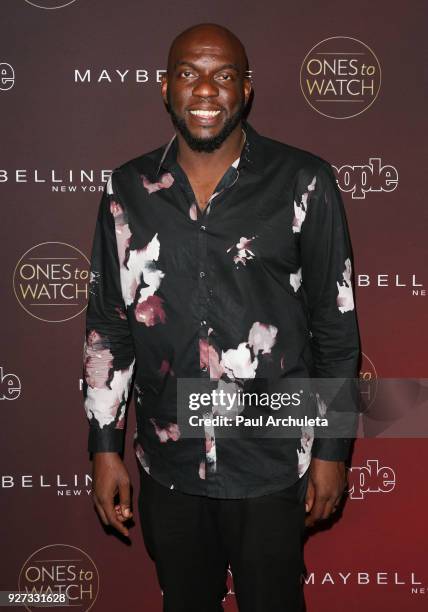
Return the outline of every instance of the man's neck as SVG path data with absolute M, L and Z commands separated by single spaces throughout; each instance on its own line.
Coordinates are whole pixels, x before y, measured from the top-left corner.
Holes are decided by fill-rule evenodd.
M 180 133 L 177 133 L 178 150 L 177 155 L 177 161 L 186 173 L 198 179 L 198 181 L 210 180 L 211 177 L 221 174 L 240 156 L 245 139 L 241 124 L 239 124 L 222 144 L 219 148 L 212 152 L 208 153 L 195 151 L 190 148 Z

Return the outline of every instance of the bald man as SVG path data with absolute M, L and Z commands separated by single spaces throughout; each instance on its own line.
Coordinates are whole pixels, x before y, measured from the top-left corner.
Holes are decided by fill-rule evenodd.
M 103 522 L 128 537 L 127 521 L 132 518 L 129 474 L 121 458 L 128 393 L 134 372 L 137 422 L 134 445 L 141 473 L 139 512 L 146 548 L 156 567 L 165 612 L 217 612 L 223 609 L 228 571 L 232 571 L 239 612 L 290 612 L 303 610 L 303 540 L 305 527 L 333 515 L 347 486 L 345 467 L 352 437 L 316 437 L 314 425 L 299 425 L 294 436 L 240 432 L 224 437 L 209 417 L 228 415 L 235 429 L 241 413 L 264 416 L 265 411 L 231 410 L 211 405 L 196 412 L 202 422 L 194 435 L 185 429 L 187 410 L 177 398 L 182 379 L 193 380 L 193 392 L 214 389 L 254 390 L 257 381 L 278 383 L 311 377 L 357 377 L 359 342 L 353 297 L 351 250 L 343 205 L 330 164 L 316 155 L 259 135 L 245 119 L 252 90 L 246 51 L 238 38 L 227 29 L 215 24 L 199 24 L 181 33 L 172 43 L 160 91 L 175 129 L 170 142 L 115 169 L 106 187 L 100 207 L 91 261 L 91 286 L 85 344 L 85 406 L 90 424 L 88 448 L 93 454 L 93 500 Z M 325 417 L 326 400 L 318 395 L 312 406 Z

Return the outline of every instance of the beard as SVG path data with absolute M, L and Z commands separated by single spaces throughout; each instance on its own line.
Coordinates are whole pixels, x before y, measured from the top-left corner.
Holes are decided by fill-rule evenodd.
M 168 89 L 167 96 L 168 104 L 167 108 L 173 124 L 178 130 L 183 137 L 188 146 L 194 151 L 201 152 L 210 153 L 218 149 L 239 124 L 244 116 L 245 106 L 244 100 L 242 98 L 240 106 L 234 114 L 226 120 L 220 132 L 215 136 L 206 138 L 202 138 L 193 136 L 186 124 L 185 120 L 177 115 L 172 106 Z

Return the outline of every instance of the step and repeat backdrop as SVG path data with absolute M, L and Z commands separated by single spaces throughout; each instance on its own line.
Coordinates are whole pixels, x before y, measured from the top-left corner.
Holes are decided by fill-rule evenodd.
M 1 0 L 0 84 L 1 304 L 0 418 L 1 454 L 1 558 L 0 591 L 59 589 L 68 594 L 76 611 L 161 611 L 162 601 L 153 566 L 145 550 L 137 517 L 138 468 L 131 444 L 136 420 L 134 403 L 129 406 L 125 460 L 133 481 L 135 520 L 129 541 L 104 528 L 94 509 L 91 497 L 91 463 L 87 450 L 87 424 L 82 395 L 82 355 L 91 246 L 101 191 L 113 168 L 168 141 L 174 132 L 160 97 L 160 78 L 165 68 L 169 45 L 175 35 L 190 25 L 210 21 L 227 26 L 243 40 L 249 56 L 255 95 L 249 120 L 260 133 L 315 153 L 332 163 L 345 205 L 354 248 L 357 307 L 363 348 L 362 379 L 375 381 L 386 378 L 414 379 L 427 377 L 427 301 L 426 108 L 427 11 L 425 1 L 406 3 L 364 0 L 296 3 L 287 0 L 243 3 L 218 0 L 214 3 L 131 0 Z M 410 437 L 372 436 L 356 440 L 349 477 L 349 493 L 343 512 L 333 521 L 308 533 L 304 556 L 308 572 L 304 586 L 308 612 L 378 611 L 426 610 L 428 605 L 428 535 L 426 527 L 428 447 L 421 431 Z M 224 610 L 237 611 L 231 574 Z M 417 393 L 406 394 L 400 408 L 412 410 Z M 418 408 L 428 410 L 427 396 Z M 35 610 L 29 603 L 19 609 Z

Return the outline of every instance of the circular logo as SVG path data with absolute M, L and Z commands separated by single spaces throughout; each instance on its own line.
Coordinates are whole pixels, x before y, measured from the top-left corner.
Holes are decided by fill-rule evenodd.
M 300 71 L 300 84 L 303 95 L 310 106 L 321 115 L 336 119 L 345 119 L 357 116 L 371 106 L 378 95 L 381 84 L 381 69 L 380 64 L 372 49 L 362 42 L 352 37 L 338 36 L 325 39 L 315 45 L 309 52 L 303 60 Z
M 88 299 L 90 262 L 84 254 L 74 246 L 60 242 L 44 242 L 29 249 L 20 259 L 15 267 L 13 275 L 13 287 L 16 298 L 24 310 L 32 316 L 42 321 L 58 323 L 69 320 L 79 315 L 86 307 Z
M 45 597 L 49 596 L 58 598 L 52 600 L 51 606 L 55 607 L 62 607 L 60 603 L 55 606 L 54 601 L 61 601 L 60 597 L 67 597 L 74 610 L 85 612 L 91 609 L 97 599 L 99 588 L 99 575 L 96 565 L 89 555 L 79 548 L 71 545 L 63 544 L 52 544 L 38 549 L 27 558 L 20 571 L 18 582 L 18 591 L 30 594 L 38 594 Z M 40 603 L 35 602 L 34 605 L 27 602 L 25 606 L 27 611 L 40 610 Z
M 359 376 L 360 380 L 360 391 L 362 398 L 364 408 L 364 412 L 367 412 L 375 400 L 376 394 L 378 390 L 378 375 L 373 361 L 362 351 L 362 362 Z
M 77 1 L 78 0 L 25 0 L 26 3 L 38 8 L 49 10 L 55 9 L 59 9 L 67 6 Z

